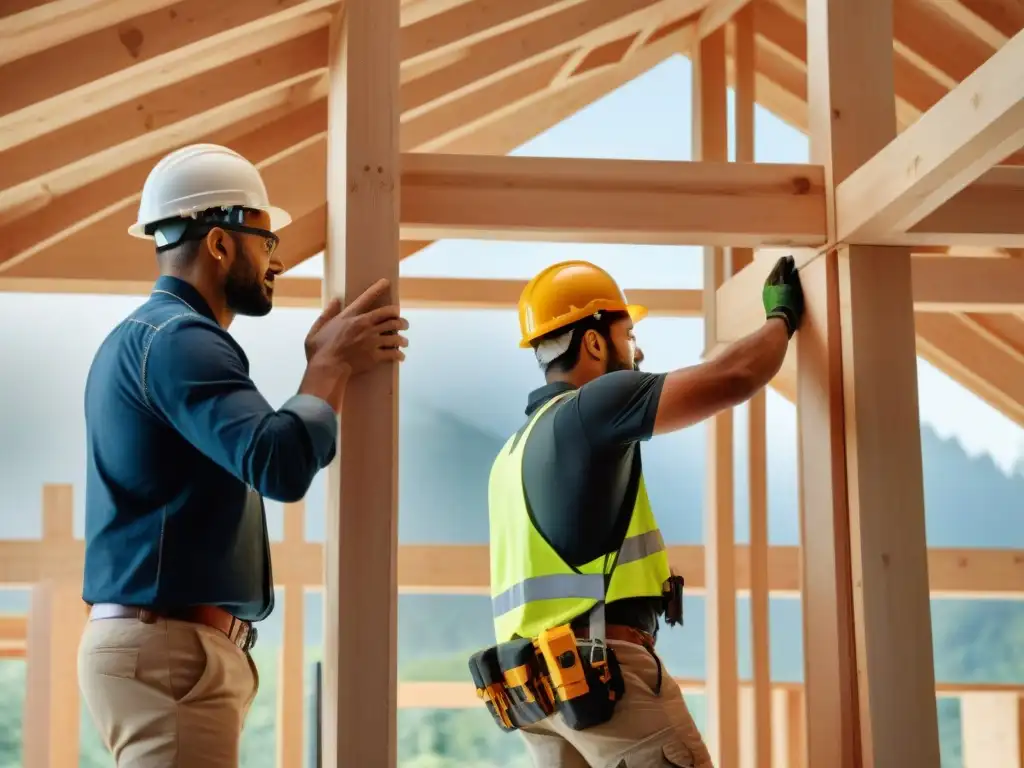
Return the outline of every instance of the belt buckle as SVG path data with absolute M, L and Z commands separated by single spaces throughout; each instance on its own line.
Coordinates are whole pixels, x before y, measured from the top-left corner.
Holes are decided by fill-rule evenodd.
M 258 636 L 258 632 L 255 626 L 247 622 L 242 622 L 240 625 L 244 631 L 238 633 L 234 641 L 242 651 L 247 653 L 255 646 Z

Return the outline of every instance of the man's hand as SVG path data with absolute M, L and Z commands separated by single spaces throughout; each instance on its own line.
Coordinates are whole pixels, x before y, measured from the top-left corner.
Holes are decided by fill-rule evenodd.
M 804 302 L 802 288 L 793 256 L 789 255 L 780 258 L 766 280 L 763 290 L 763 301 L 767 318 L 780 317 L 786 322 L 789 337 L 799 328 L 804 312 Z
M 318 348 L 318 343 L 317 341 L 319 332 L 327 322 L 336 316 L 341 312 L 341 302 L 338 297 L 334 297 L 327 305 L 311 327 L 306 337 L 304 346 L 307 363 L 311 361 Z
M 369 288 L 342 310 L 337 299 L 331 302 L 311 329 L 306 341 L 307 360 L 339 368 L 345 373 L 359 374 L 382 362 L 405 360 L 405 355 L 401 348 L 408 346 L 408 340 L 398 332 L 409 328 L 408 321 L 403 318 L 397 305 L 369 309 L 389 288 L 389 281 L 383 278 Z

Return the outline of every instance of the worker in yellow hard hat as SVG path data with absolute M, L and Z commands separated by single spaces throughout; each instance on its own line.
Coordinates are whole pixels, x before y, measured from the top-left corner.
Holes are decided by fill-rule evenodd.
M 646 308 L 631 304 L 609 273 L 585 261 L 568 261 L 548 267 L 528 282 L 518 303 L 522 347 L 533 349 L 547 382 L 528 396 L 525 423 L 507 442 L 492 465 L 489 490 L 491 596 L 497 645 L 477 653 L 469 664 L 480 695 L 503 730 L 520 730 L 538 768 L 677 766 L 708 768 L 712 760 L 673 677 L 666 672 L 654 647 L 661 617 L 669 626 L 682 620 L 682 579 L 672 573 L 659 527 L 646 491 L 639 446 L 654 435 L 680 430 L 744 401 L 765 386 L 778 371 L 803 313 L 802 291 L 792 257 L 780 259 L 764 287 L 765 325 L 709 361 L 665 373 L 640 372 L 643 355 L 636 343 L 634 327 L 646 314 Z

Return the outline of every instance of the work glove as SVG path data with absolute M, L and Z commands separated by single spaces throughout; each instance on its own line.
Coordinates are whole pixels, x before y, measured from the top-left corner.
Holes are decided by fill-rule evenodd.
M 789 338 L 798 329 L 804 312 L 804 304 L 802 288 L 793 256 L 787 255 L 778 260 L 765 282 L 763 290 L 763 301 L 767 318 L 780 317 L 786 322 Z

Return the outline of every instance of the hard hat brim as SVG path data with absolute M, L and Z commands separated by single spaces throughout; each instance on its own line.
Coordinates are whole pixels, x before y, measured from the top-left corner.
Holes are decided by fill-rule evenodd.
M 636 323 L 644 319 L 648 314 L 648 310 L 645 306 L 629 304 L 631 305 L 627 305 L 627 312 L 632 321 Z
M 270 216 L 270 230 L 275 233 L 292 222 L 291 215 L 283 209 L 278 207 L 271 206 L 264 209 Z

